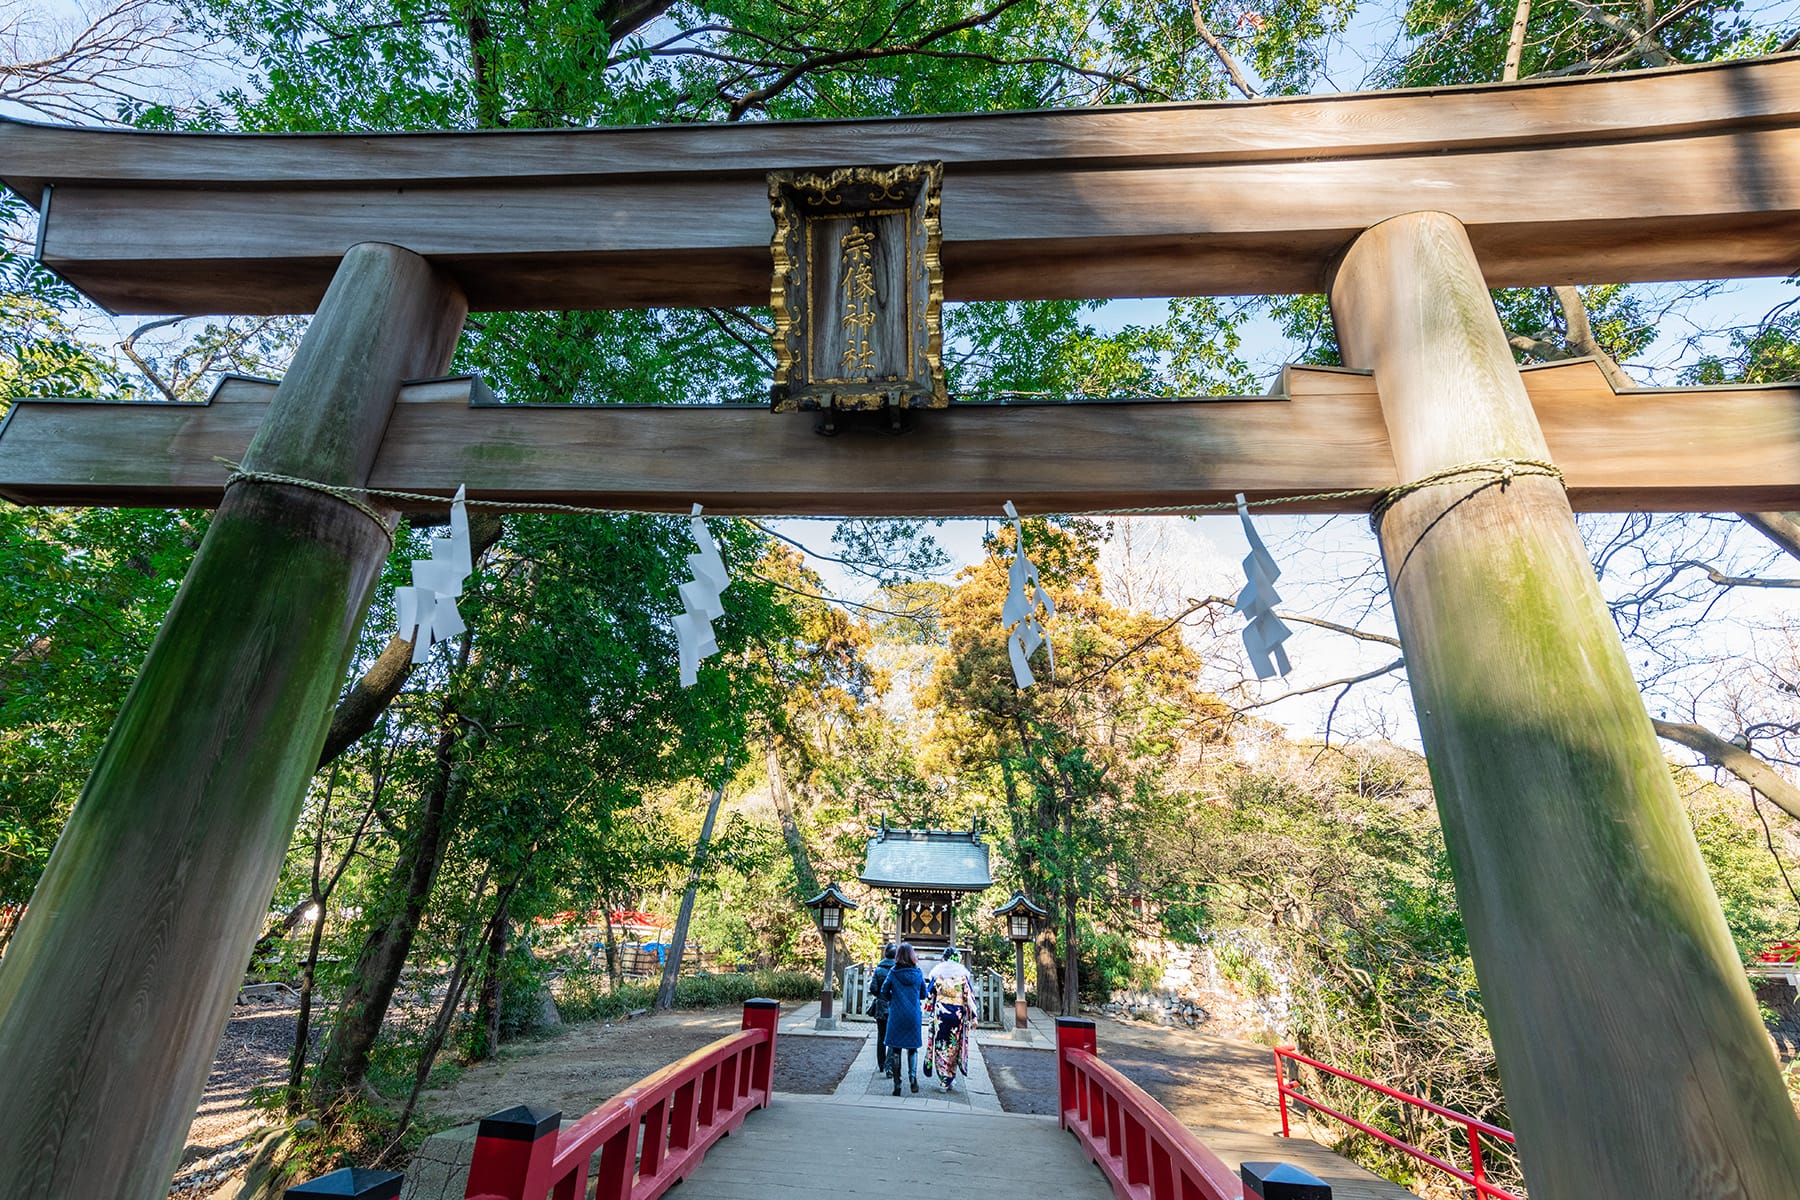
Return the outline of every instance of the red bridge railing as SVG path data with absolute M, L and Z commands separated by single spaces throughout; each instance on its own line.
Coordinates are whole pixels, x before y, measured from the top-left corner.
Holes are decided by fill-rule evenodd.
M 740 1124 L 751 1109 L 766 1107 L 770 1099 L 779 1004 L 771 1000 L 750 1000 L 743 1006 L 743 1031 L 726 1037 L 651 1075 L 562 1130 L 559 1112 L 542 1113 L 523 1106 L 490 1116 L 479 1126 L 465 1196 L 466 1200 L 544 1200 L 553 1187 L 556 1200 L 585 1200 L 592 1179 L 595 1200 L 653 1200 L 690 1173 L 713 1143 Z
M 1148 1200 L 1243 1200 L 1244 1188 L 1229 1166 L 1179 1123 L 1156 1100 L 1099 1058 L 1093 1021 L 1066 1017 L 1057 1019 L 1061 1126 L 1070 1130 L 1113 1185 L 1116 1196 Z
M 1277 1047 L 1274 1052 L 1283 1136 L 1290 1136 L 1288 1103 L 1291 1098 L 1316 1111 L 1324 1113 L 1386 1143 L 1474 1188 L 1479 1200 L 1520 1200 L 1517 1196 L 1487 1181 L 1481 1142 L 1482 1134 L 1509 1145 L 1516 1144 L 1513 1132 L 1440 1105 L 1341 1070 L 1301 1054 L 1292 1047 Z M 1470 1164 L 1467 1171 L 1342 1112 L 1300 1091 L 1297 1085 L 1288 1083 L 1285 1061 L 1304 1065 L 1356 1084 L 1390 1098 L 1433 1113 L 1465 1128 Z

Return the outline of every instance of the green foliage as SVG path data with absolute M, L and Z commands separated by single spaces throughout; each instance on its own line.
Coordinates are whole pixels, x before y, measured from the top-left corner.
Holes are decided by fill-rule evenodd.
M 1594 342 L 1615 361 L 1623 362 L 1635 357 L 1654 341 L 1657 331 L 1655 320 L 1644 311 L 1642 295 L 1623 285 L 1598 285 L 1577 289 L 1585 306 Z M 1537 340 L 1566 353 L 1567 321 L 1562 306 L 1550 288 L 1500 289 L 1494 293 L 1502 327 L 1509 332 Z M 1559 355 L 1520 351 L 1521 361 L 1550 361 Z
M 178 511 L 39 509 L 0 505 L 0 903 L 24 903 L 31 891 L 156 631 L 206 528 L 207 514 Z
M 1158 965 L 1141 960 L 1137 955 L 1131 937 L 1083 920 L 1078 937 L 1078 948 L 1080 956 L 1079 982 L 1084 1000 L 1094 1004 L 1104 1003 L 1115 989 L 1141 990 L 1153 987 L 1159 974 Z
M 1240 394 L 1254 390 L 1254 374 L 1237 353 L 1241 344 L 1239 330 L 1250 314 L 1248 307 L 1230 307 L 1210 298 L 1185 298 L 1169 302 L 1169 318 L 1156 326 L 1128 325 L 1113 334 L 1101 334 L 1084 316 L 1102 307 L 1095 301 L 983 302 L 947 306 L 945 316 L 949 386 L 955 396 L 969 398 L 1039 398 L 1062 399 L 1158 395 Z
M 1682 377 L 1684 383 L 1706 385 L 1736 383 L 1758 383 L 1785 382 L 1800 378 L 1800 315 L 1784 307 L 1754 328 L 1735 330 L 1729 335 L 1731 353 L 1704 356 L 1684 370 Z
M 1712 0 L 1692 6 L 1670 6 L 1659 12 L 1626 0 L 1603 0 L 1593 4 L 1553 0 L 1532 4 L 1519 77 L 1580 73 L 1712 60 L 1741 46 L 1748 30 L 1740 0 Z M 1516 4 L 1501 2 L 1471 4 L 1463 0 L 1411 0 L 1404 13 L 1404 31 L 1412 41 L 1411 49 L 1380 77 L 1383 86 L 1440 86 L 1450 84 L 1499 81 Z M 1655 35 L 1646 43 L 1634 36 L 1648 19 Z
M 766 970 L 742 974 L 699 974 L 682 976 L 677 983 L 675 1008 L 696 1009 L 736 1006 L 752 998 L 802 1001 L 817 998 L 821 983 L 817 975 L 799 972 Z M 615 989 L 608 987 L 604 975 L 591 972 L 571 973 L 561 981 L 557 994 L 558 1008 L 565 1021 L 614 1021 L 652 1006 L 658 989 L 655 982 L 625 984 Z
M 1745 813 L 1742 798 L 1713 786 L 1688 788 L 1687 807 L 1697 843 L 1740 956 L 1748 962 L 1777 939 L 1791 935 L 1800 924 L 1795 908 L 1800 904 L 1786 889 L 1779 864 L 1765 840 L 1765 830 Z
M 30 257 L 0 245 L 0 417 L 15 399 L 26 397 L 111 397 L 130 390 L 127 381 L 84 339 L 77 323 L 82 302 L 78 293 Z M 17 196 L 0 190 L 0 227 L 15 228 L 24 224 L 29 210 Z

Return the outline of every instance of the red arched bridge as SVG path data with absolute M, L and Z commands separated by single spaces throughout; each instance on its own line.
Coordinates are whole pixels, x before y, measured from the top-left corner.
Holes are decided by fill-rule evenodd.
M 1481 1138 L 1512 1142 L 1510 1132 L 1338 1070 L 1284 1047 L 1275 1051 L 1282 1136 L 1215 1131 L 1199 1136 L 1100 1056 L 1094 1021 L 1058 1018 L 1056 1037 L 1057 1118 L 956 1108 L 919 1097 L 860 1096 L 865 1055 L 836 1097 L 796 1096 L 773 1090 L 780 1006 L 773 1000 L 750 1000 L 744 1007 L 742 1029 L 658 1071 L 565 1127 L 561 1113 L 521 1104 L 480 1121 L 462 1188 L 437 1193 L 472 1200 L 653 1200 L 681 1182 L 686 1200 L 851 1200 L 948 1179 L 979 1194 L 988 1182 L 1014 1192 L 1098 1200 L 1391 1200 L 1411 1194 L 1362 1171 L 1306 1139 L 1288 1139 L 1290 1105 L 1297 1103 L 1363 1131 L 1452 1176 L 1483 1200 L 1516 1200 L 1485 1176 Z M 1435 1113 L 1467 1131 L 1470 1159 L 1466 1170 L 1303 1093 L 1289 1065 L 1314 1068 Z M 344 1168 L 289 1190 L 288 1197 L 330 1196 L 393 1200 L 407 1188 L 403 1174 Z M 724 1146 L 719 1143 L 739 1129 L 745 1135 Z

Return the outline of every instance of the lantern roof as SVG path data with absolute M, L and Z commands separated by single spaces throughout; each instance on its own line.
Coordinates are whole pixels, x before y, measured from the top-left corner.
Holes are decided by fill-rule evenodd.
M 1039 919 L 1047 918 L 1050 914 L 1048 910 L 1035 903 L 1020 890 L 1015 890 L 1011 897 L 1002 905 L 993 911 L 994 916 L 1007 917 L 1020 910 L 1024 911 Z
M 841 907 L 847 909 L 855 909 L 860 906 L 848 897 L 841 889 L 837 883 L 833 882 L 825 887 L 818 895 L 804 902 L 804 906 L 811 909 L 817 909 L 823 906 L 828 898 Z
M 926 829 L 889 829 L 884 822 L 868 844 L 865 864 L 859 880 L 876 888 L 979 892 L 993 885 L 988 846 L 982 842 L 979 830 L 973 827 L 966 831 Z

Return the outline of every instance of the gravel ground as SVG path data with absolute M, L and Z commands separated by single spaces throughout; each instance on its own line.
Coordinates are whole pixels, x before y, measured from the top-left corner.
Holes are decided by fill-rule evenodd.
M 818 1095 L 831 1094 L 847 1074 L 866 1042 L 862 1037 L 793 1036 L 778 1039 L 773 1086 L 776 1091 Z
M 1007 1112 L 1051 1116 L 1057 1115 L 1058 1087 L 1055 1051 L 986 1045 L 980 1049 L 1002 1108 Z
M 558 1107 L 572 1120 L 650 1073 L 741 1027 L 740 1009 L 649 1014 L 627 1022 L 570 1025 L 561 1036 L 507 1045 L 499 1059 L 466 1070 L 447 1086 L 424 1093 L 420 1107 L 435 1118 L 463 1124 L 520 1102 Z M 238 1174 L 264 1125 L 261 1111 L 250 1104 L 252 1089 L 279 1085 L 286 1077 L 297 1011 L 294 1004 L 254 1001 L 238 1006 L 223 1035 L 170 1195 L 189 1200 L 232 1191 L 222 1186 Z M 862 1046 L 862 1038 L 789 1037 L 778 1043 L 775 1089 L 808 1094 L 830 1094 L 847 1073 Z
M 556 1037 L 506 1044 L 498 1058 L 467 1069 L 448 1085 L 422 1094 L 421 1109 L 438 1119 L 461 1125 L 520 1103 L 560 1110 L 569 1120 L 587 1112 L 644 1077 L 741 1027 L 740 1009 L 653 1013 L 624 1022 L 574 1024 Z
M 248 1156 L 263 1122 L 262 1112 L 249 1103 L 253 1088 L 280 1084 L 286 1077 L 294 1036 L 297 1008 L 291 1001 L 253 1001 L 236 1007 L 221 1040 L 170 1194 L 185 1197 L 201 1195 L 223 1183 Z

